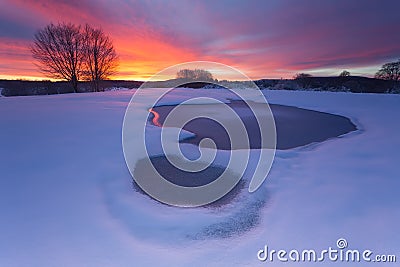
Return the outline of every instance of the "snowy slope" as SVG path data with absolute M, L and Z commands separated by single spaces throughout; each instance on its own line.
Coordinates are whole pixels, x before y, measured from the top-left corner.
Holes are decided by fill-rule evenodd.
M 269 103 L 290 105 L 343 115 L 352 119 L 360 131 L 319 144 L 286 151 L 278 151 L 270 175 L 260 190 L 251 195 L 244 189 L 234 202 L 221 208 L 182 209 L 164 206 L 136 191 L 124 161 L 121 142 L 121 129 L 125 109 L 133 91 L 116 91 L 103 93 L 1 98 L 0 103 L 0 212 L 0 266 L 230 266 L 234 265 L 253 266 L 315 266 L 309 263 L 258 262 L 257 251 L 267 245 L 274 249 L 311 249 L 320 250 L 335 246 L 337 238 L 346 238 L 351 249 L 369 249 L 377 253 L 396 254 L 400 248 L 397 230 L 400 220 L 399 202 L 400 174 L 399 166 L 400 126 L 397 118 L 400 113 L 400 97 L 396 95 L 382 95 L 318 92 L 264 91 Z M 163 103 L 177 103 L 194 95 L 212 97 L 227 101 L 219 90 L 180 89 L 173 95 L 167 96 Z M 359 266 L 359 264 L 323 262 L 320 266 Z M 395 264 L 375 264 L 373 266 L 395 266 Z

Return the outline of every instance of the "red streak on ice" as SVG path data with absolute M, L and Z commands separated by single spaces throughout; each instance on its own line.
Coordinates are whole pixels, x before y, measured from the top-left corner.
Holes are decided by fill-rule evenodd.
M 162 124 L 158 121 L 160 116 L 158 113 L 151 108 L 150 107 L 149 112 L 152 113 L 154 117 L 153 116 L 152 123 L 155 125 L 159 127 L 162 127 Z

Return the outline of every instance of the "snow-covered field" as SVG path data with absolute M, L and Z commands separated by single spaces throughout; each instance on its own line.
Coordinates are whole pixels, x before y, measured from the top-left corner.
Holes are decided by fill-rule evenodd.
M 370 263 L 371 266 L 396 266 L 400 260 L 400 239 L 397 232 L 400 222 L 400 170 L 399 166 L 400 132 L 400 95 L 385 95 L 317 92 L 271 91 L 264 90 L 264 94 L 270 103 L 290 105 L 347 116 L 357 125 L 359 131 L 315 145 L 277 152 L 270 174 L 260 189 L 251 194 L 244 190 L 229 204 L 221 207 L 184 209 L 163 205 L 136 191 L 124 160 L 121 141 L 121 131 L 125 109 L 134 91 L 115 91 L 102 93 L 0 98 L 0 266 L 258 266 L 360 266 L 360 263 L 332 262 L 327 259 L 323 263 L 269 261 L 259 262 L 256 253 L 266 245 L 272 250 L 313 249 L 317 251 L 335 247 L 339 237 L 347 240 L 349 249 L 370 250 L 375 254 L 397 254 L 397 263 Z M 175 94 L 165 98 L 164 103 L 176 103 L 193 96 L 207 96 L 226 101 L 226 96 L 218 89 L 199 90 L 179 89 Z M 151 131 L 161 131 L 159 127 L 153 127 Z

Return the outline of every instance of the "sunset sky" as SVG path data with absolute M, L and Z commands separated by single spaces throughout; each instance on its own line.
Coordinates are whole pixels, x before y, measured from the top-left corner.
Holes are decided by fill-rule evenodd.
M 291 78 L 296 72 L 306 72 L 316 75 L 338 75 L 343 69 L 347 69 L 354 75 L 372 76 L 383 63 L 400 58 L 400 48 L 399 19 L 400 1 L 317 1 L 179 1 L 138 1 L 124 0 L 113 1 L 99 0 L 87 1 L 81 0 L 45 1 L 36 0 L 14 1 L 0 0 L 0 78 L 12 79 L 16 78 L 33 79 L 45 78 L 36 68 L 28 47 L 36 31 L 52 22 L 88 23 L 94 26 L 103 28 L 113 40 L 120 59 L 119 73 L 113 79 L 144 80 L 164 68 L 174 64 L 196 60 L 208 60 L 227 64 L 237 68 L 252 78 Z

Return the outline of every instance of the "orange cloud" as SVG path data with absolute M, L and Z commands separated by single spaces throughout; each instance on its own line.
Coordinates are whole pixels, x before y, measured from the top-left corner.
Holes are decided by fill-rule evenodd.
M 78 5 L 54 2 L 39 3 L 36 1 L 15 1 L 14 4 L 19 8 L 29 10 L 31 14 L 40 17 L 46 17 L 47 23 L 54 22 L 70 21 L 81 24 L 88 23 L 98 27 L 102 27 L 110 36 L 113 40 L 118 54 L 120 58 L 119 72 L 112 78 L 117 79 L 128 79 L 143 80 L 166 67 L 175 64 L 187 61 L 194 60 L 198 58 L 194 52 L 189 49 L 178 47 L 168 42 L 167 38 L 158 32 L 154 31 L 145 21 L 135 21 L 134 23 L 124 24 L 111 20 L 102 20 L 97 16 Z M 0 78 L 46 78 L 35 67 L 28 47 L 30 42 L 27 40 L 8 39 L 7 41 L 2 41 L 0 45 L 0 51 L 2 51 L 2 61 Z

